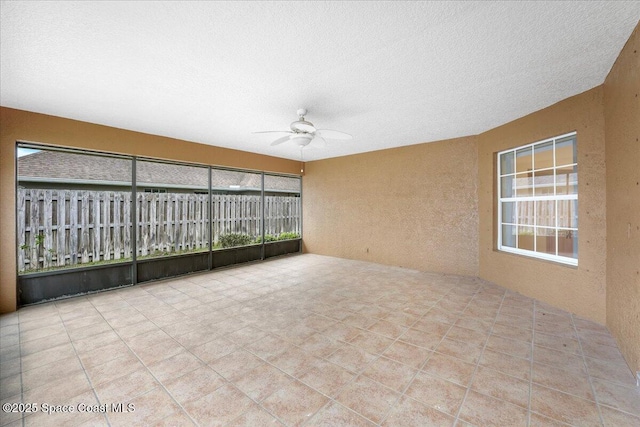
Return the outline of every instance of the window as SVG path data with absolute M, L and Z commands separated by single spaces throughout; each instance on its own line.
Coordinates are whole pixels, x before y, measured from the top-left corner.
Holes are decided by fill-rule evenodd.
M 213 232 L 213 250 L 260 244 L 258 239 L 261 235 L 262 225 L 262 174 L 257 172 L 228 170 L 211 168 L 211 187 L 212 191 L 211 212 Z
M 262 242 L 299 239 L 301 234 L 301 177 L 149 159 L 145 158 L 50 147 L 26 143 L 17 143 L 17 192 L 16 197 L 18 274 L 40 273 L 52 270 L 120 263 L 146 263 L 151 266 L 161 258 L 177 255 L 198 256 L 214 250 L 246 246 L 258 247 L 258 257 L 265 255 L 260 253 Z M 225 257 L 217 265 L 212 256 L 204 262 L 214 266 L 228 265 Z
M 300 238 L 301 226 L 301 181 L 299 177 L 291 177 L 268 174 L 265 174 L 264 179 L 265 203 L 265 242 Z
M 23 274 L 64 268 L 131 261 L 134 248 L 132 241 L 131 215 L 132 195 L 132 159 L 122 156 L 89 154 L 64 150 L 18 145 L 17 178 L 19 188 L 17 192 L 18 273 Z
M 138 259 L 208 251 L 209 247 L 209 198 L 208 194 L 209 178 L 209 167 L 178 164 L 167 162 L 139 159 L 136 163 L 136 184 L 145 190 L 136 194 L 136 245 Z M 205 194 L 195 194 L 200 191 Z
M 504 251 L 575 265 L 578 265 L 578 183 L 576 133 L 571 133 L 498 153 L 498 249 Z

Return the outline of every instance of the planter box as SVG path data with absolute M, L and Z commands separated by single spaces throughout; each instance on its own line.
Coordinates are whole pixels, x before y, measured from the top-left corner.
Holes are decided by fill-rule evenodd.
M 245 263 L 262 259 L 262 245 L 250 245 L 252 246 L 247 246 L 232 248 L 213 250 L 213 269 L 235 264 Z
M 132 272 L 132 261 L 98 266 L 72 268 L 54 271 L 18 275 L 18 300 L 19 306 L 41 302 L 52 299 L 82 294 L 130 285 L 133 283 Z
M 100 291 L 134 284 L 132 261 L 95 266 L 81 267 L 18 275 L 18 306 L 38 303 L 53 299 Z M 136 261 L 136 283 L 140 283 L 188 274 L 201 271 L 259 260 L 301 251 L 301 238 L 267 243 L 263 245 L 255 245 L 176 255 L 161 256 L 156 258 L 147 258 Z
M 183 275 L 199 271 L 204 271 L 209 269 L 209 250 L 203 252 L 177 255 L 171 256 L 171 255 L 137 261 L 137 279 L 138 283 Z
M 264 247 L 265 249 L 264 256 L 265 260 L 267 258 L 293 253 L 301 252 L 301 239 L 290 239 L 292 240 L 287 240 L 265 243 Z

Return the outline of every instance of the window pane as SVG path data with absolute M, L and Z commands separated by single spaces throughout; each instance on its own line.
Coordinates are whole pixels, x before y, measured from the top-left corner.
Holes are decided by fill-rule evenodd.
M 577 166 L 567 166 L 565 167 L 556 169 L 556 191 L 558 195 L 567 194 L 577 194 L 578 189 L 577 176 Z
M 516 224 L 516 213 L 515 202 L 502 202 L 502 223 L 511 223 Z
M 510 176 L 502 177 L 501 180 L 501 197 L 504 198 L 513 197 L 514 195 L 514 187 L 515 183 L 513 174 Z
M 17 205 L 18 251 L 18 273 L 25 273 L 48 269 L 93 265 L 97 263 L 130 261 L 132 257 L 131 224 L 131 191 L 132 159 L 95 155 L 75 152 L 47 150 L 31 150 L 26 153 L 19 147 Z
M 510 247 L 515 248 L 516 236 L 516 226 L 510 225 L 502 225 L 502 246 Z
M 553 168 L 549 170 L 539 171 L 535 171 L 533 181 L 534 179 L 535 196 L 554 195 L 554 173 Z
M 534 146 L 534 165 L 536 170 L 548 168 L 552 168 L 554 166 L 553 151 L 553 143 L 554 142 L 550 141 L 545 143 Z
M 533 241 L 534 237 L 534 227 L 526 227 L 518 226 L 518 248 L 533 251 L 534 249 L 534 245 Z
M 136 161 L 137 207 L 137 249 L 139 258 L 169 255 L 190 252 L 206 251 L 209 247 L 209 206 L 208 183 L 208 168 L 180 165 L 142 160 Z
M 515 180 L 516 193 L 515 196 L 518 197 L 524 197 L 533 196 L 533 177 L 528 173 L 526 174 L 517 174 Z
M 568 165 L 569 164 L 577 163 L 577 148 L 576 139 L 575 135 L 570 137 L 565 138 L 556 141 L 556 166 Z
M 558 227 L 574 228 L 578 227 L 578 200 L 558 200 Z
M 536 225 L 540 226 L 555 227 L 555 217 L 556 213 L 555 208 L 555 200 L 541 200 L 535 202 L 536 208 Z
M 533 201 L 522 201 L 517 203 L 518 219 L 518 224 L 529 225 L 534 225 L 534 218 L 535 212 L 534 214 L 535 202 Z
M 265 174 L 264 178 L 265 190 L 265 242 L 276 240 L 283 240 L 299 238 L 301 227 L 301 179 L 298 177 L 289 177 Z
M 510 174 L 514 173 L 514 152 L 507 152 L 509 153 L 504 153 L 500 155 L 500 171 L 502 175 Z
M 554 255 L 556 255 L 556 230 L 549 228 L 536 228 L 536 252 L 544 253 Z
M 577 259 L 578 249 L 578 231 L 574 230 L 568 230 L 558 229 L 558 255 Z
M 261 202 L 262 177 L 261 173 L 212 169 L 211 175 L 212 185 L 212 220 L 214 249 L 218 249 L 250 245 L 257 243 L 256 239 L 261 235 L 262 207 Z
M 516 151 L 516 173 L 523 172 L 528 172 L 533 169 L 532 162 L 533 157 L 532 156 L 532 150 L 531 146 L 526 148 L 522 149 Z

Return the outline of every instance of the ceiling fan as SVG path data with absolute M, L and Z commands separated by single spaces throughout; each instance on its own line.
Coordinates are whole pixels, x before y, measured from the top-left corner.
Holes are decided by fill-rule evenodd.
M 302 149 L 311 143 L 319 143 L 326 145 L 325 139 L 347 140 L 352 139 L 351 135 L 340 131 L 325 129 L 316 129 L 314 125 L 304 118 L 308 111 L 303 108 L 297 109 L 298 119 L 290 124 L 290 130 L 280 131 L 261 131 L 252 133 L 285 133 L 290 134 L 273 141 L 270 145 L 275 146 L 290 141 L 297 145 Z

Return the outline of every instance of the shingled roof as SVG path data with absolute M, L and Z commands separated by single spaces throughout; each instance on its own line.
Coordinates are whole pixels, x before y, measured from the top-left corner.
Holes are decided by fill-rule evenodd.
M 30 181 L 101 185 L 116 186 L 130 185 L 132 163 L 128 159 L 80 154 L 61 151 L 51 151 L 44 150 L 18 157 L 18 181 Z M 136 164 L 137 186 L 156 187 L 204 189 L 208 187 L 207 169 L 203 167 L 181 165 L 140 160 Z M 234 191 L 261 190 L 261 173 L 213 169 L 212 178 L 212 189 Z M 291 192 L 300 192 L 299 179 L 273 175 L 265 175 L 265 187 L 266 191 Z

